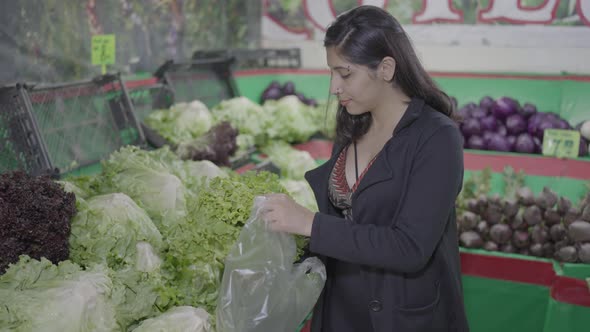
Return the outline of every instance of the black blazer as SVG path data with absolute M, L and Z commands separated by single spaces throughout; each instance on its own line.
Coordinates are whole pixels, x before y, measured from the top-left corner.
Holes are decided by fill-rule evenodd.
M 308 250 L 326 262 L 327 257 L 361 265 L 362 278 L 371 292 L 368 307 L 374 332 L 398 332 L 469 331 L 463 301 L 455 209 L 455 200 L 462 187 L 463 173 L 463 140 L 457 125 L 450 118 L 426 105 L 422 99 L 413 98 L 393 134 L 362 179 L 352 198 L 354 223 L 346 223 L 328 199 L 328 181 L 329 175 L 343 146 L 335 146 L 330 160 L 319 167 L 306 173 L 306 178 L 313 190 L 320 210 L 315 216 Z M 323 304 L 323 293 L 314 308 L 311 332 L 321 332 Z

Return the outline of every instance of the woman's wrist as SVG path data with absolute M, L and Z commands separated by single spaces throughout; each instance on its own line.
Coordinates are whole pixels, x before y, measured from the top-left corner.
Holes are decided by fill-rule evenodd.
M 310 216 L 309 218 L 305 218 L 307 219 L 306 226 L 304 232 L 303 232 L 305 236 L 310 237 L 311 237 L 311 235 L 316 214 L 315 212 L 310 211 Z

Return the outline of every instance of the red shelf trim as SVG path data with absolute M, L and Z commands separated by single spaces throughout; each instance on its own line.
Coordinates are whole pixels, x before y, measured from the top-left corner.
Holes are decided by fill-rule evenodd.
M 467 275 L 519 282 L 550 287 L 556 276 L 551 263 L 538 261 L 505 257 L 483 255 L 461 252 L 461 263 L 462 273 Z
M 327 140 L 312 140 L 307 142 L 295 145 L 294 148 L 301 150 L 306 151 L 310 153 L 311 157 L 317 160 L 326 160 L 330 159 L 333 143 Z
M 572 278 L 571 277 L 559 276 L 555 281 L 551 289 L 551 297 L 557 301 L 585 307 L 590 307 L 590 291 L 587 282 L 584 280 Z
M 465 151 L 464 154 L 464 165 L 466 170 L 482 170 L 489 167 L 495 172 L 502 172 L 505 166 L 510 165 L 516 170 L 522 169 L 527 175 L 547 176 L 558 177 L 564 176 L 584 180 L 590 179 L 590 163 L 582 160 L 566 159 L 561 159 L 550 157 L 523 155 L 518 155 L 504 154 L 500 155 L 486 154 L 481 154 Z
M 587 281 L 564 276 L 558 276 L 554 271 L 551 263 L 523 259 L 475 254 L 462 252 L 461 255 L 461 262 L 462 274 L 480 277 L 532 284 L 549 287 L 551 296 L 555 300 L 561 302 L 579 306 L 590 307 L 590 292 Z
M 131 89 L 148 86 L 151 86 L 157 83 L 159 81 L 154 77 L 146 79 L 138 80 L 125 81 L 125 84 L 126 88 Z
M 242 174 L 246 172 L 255 168 L 257 166 L 253 163 L 249 163 L 235 170 L 238 174 Z

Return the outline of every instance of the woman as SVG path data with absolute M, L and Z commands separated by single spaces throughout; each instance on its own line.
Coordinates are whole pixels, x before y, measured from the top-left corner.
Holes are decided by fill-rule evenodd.
M 331 160 L 306 174 L 317 201 L 320 212 L 314 213 L 297 204 L 286 195 L 272 194 L 267 196 L 263 217 L 273 230 L 310 236 L 310 254 L 319 256 L 326 265 L 328 277 L 325 287 L 314 309 L 311 332 L 469 331 L 463 304 L 455 210 L 454 203 L 462 185 L 463 173 L 462 137 L 452 117 L 453 107 L 449 97 L 438 89 L 421 65 L 407 36 L 398 22 L 387 11 L 371 6 L 360 6 L 339 16 L 327 30 L 324 42 L 331 74 L 330 92 L 338 98 L 340 104 L 337 116 L 337 135 Z

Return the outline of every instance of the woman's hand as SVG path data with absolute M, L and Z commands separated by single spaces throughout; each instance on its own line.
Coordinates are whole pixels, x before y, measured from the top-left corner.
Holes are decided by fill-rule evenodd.
M 271 194 L 265 195 L 266 199 L 261 208 L 261 217 L 267 224 L 272 231 L 283 232 L 307 236 L 311 235 L 312 226 L 315 213 L 297 203 L 290 197 L 284 194 Z

